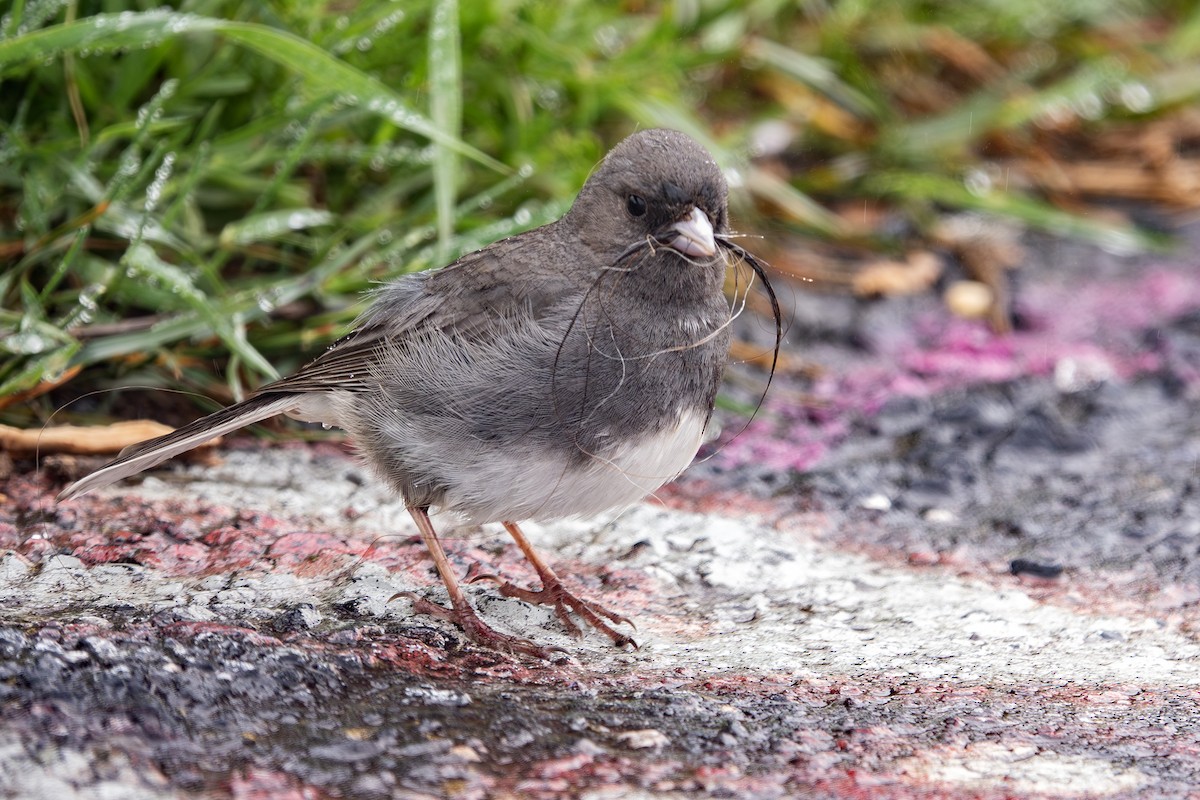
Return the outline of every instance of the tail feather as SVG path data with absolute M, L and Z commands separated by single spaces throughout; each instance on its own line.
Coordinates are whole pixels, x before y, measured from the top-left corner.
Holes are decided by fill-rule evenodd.
M 105 486 L 154 466 L 174 456 L 192 449 L 216 437 L 290 410 L 297 404 L 296 396 L 288 394 L 261 394 L 212 413 L 172 432 L 125 448 L 112 462 L 67 487 L 56 499 L 61 502 Z

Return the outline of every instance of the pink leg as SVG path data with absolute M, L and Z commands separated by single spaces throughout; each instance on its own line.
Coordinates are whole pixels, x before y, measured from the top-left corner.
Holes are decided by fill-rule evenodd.
M 542 647 L 528 640 L 499 633 L 482 621 L 470 605 L 461 589 L 430 520 L 426 508 L 410 506 L 409 511 L 416 522 L 425 544 L 449 595 L 451 608 L 447 609 L 410 593 L 400 593 L 413 599 L 415 611 L 449 621 L 461 628 L 469 639 L 477 644 L 512 653 L 528 655 L 540 659 L 551 660 L 556 649 Z
M 523 600 L 532 604 L 553 605 L 557 616 L 571 634 L 577 636 L 583 635 L 580 627 L 571 619 L 570 612 L 574 612 L 587 624 L 609 636 L 618 647 L 629 645 L 637 646 L 636 642 L 629 636 L 613 629 L 605 620 L 633 625 L 631 620 L 596 603 L 582 599 L 567 591 L 555 573 L 540 557 L 515 523 L 506 521 L 502 523 L 536 571 L 542 583 L 541 590 L 532 590 L 518 587 L 509 582 L 501 582 L 495 575 L 468 575 L 469 581 L 488 579 L 498 582 L 501 594 Z

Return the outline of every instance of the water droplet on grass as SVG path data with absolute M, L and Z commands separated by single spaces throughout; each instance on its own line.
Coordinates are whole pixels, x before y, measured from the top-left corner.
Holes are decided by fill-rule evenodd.
M 986 171 L 979 169 L 973 169 L 968 171 L 964 178 L 964 187 L 972 194 L 978 196 L 983 196 L 991 192 L 993 188 L 993 183 L 991 178 Z
M 4 347 L 11 353 L 28 355 L 40 353 L 48 349 L 49 343 L 45 338 L 33 331 L 19 331 L 8 336 L 3 340 Z
M 1127 109 L 1136 113 L 1142 113 L 1148 111 L 1153 107 L 1155 100 L 1153 93 L 1146 85 L 1139 82 L 1130 82 L 1121 85 L 1118 91 L 1118 97 L 1120 101 Z

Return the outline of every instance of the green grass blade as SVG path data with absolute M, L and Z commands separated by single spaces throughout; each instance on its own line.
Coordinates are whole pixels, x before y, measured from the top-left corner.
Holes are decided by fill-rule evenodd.
M 446 139 L 458 140 L 461 130 L 462 102 L 461 61 L 457 0 L 438 0 L 434 6 L 428 37 L 431 114 L 433 123 Z M 433 170 L 438 236 L 438 261 L 448 261 L 454 232 L 455 208 L 458 179 L 458 151 L 437 142 Z
M 290 232 L 333 224 L 336 220 L 328 211 L 310 208 L 295 208 L 265 212 L 240 219 L 225 226 L 219 237 L 220 244 L 225 247 L 243 246 L 255 242 L 276 239 Z
M 908 199 L 923 199 L 959 208 L 976 210 L 1009 218 L 1033 228 L 1088 241 L 1115 252 L 1127 253 L 1160 250 L 1164 248 L 1166 239 L 1128 225 L 1104 222 L 1063 211 L 1038 200 L 1000 191 L 972 191 L 962 182 L 934 174 L 890 172 L 864 177 L 863 186 L 870 193 Z
M 800 53 L 793 49 L 760 37 L 752 37 L 746 44 L 747 55 L 824 95 L 861 119 L 877 119 L 883 114 L 877 102 L 840 79 L 831 61 Z
M 41 62 L 65 53 L 86 50 L 93 54 L 114 52 L 161 43 L 169 38 L 208 33 L 220 34 L 293 71 L 315 89 L 339 96 L 346 104 L 357 105 L 405 130 L 424 136 L 440 145 L 502 172 L 510 171 L 503 164 L 445 132 L 426 117 L 410 109 L 402 97 L 377 79 L 340 60 L 319 47 L 295 35 L 260 24 L 204 17 L 192 14 L 156 10 L 138 13 L 101 14 L 0 41 L 0 77 L 15 65 Z

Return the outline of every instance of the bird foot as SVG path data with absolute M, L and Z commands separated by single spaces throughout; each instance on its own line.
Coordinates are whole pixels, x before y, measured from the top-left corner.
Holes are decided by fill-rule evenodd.
M 571 617 L 571 611 L 590 626 L 609 636 L 617 647 L 624 648 L 630 645 L 636 649 L 638 645 L 632 637 L 616 630 L 604 620 L 636 627 L 629 618 L 612 611 L 593 601 L 583 599 L 568 591 L 553 574 L 542 575 L 543 586 L 539 591 L 520 587 L 493 574 L 481 573 L 474 564 L 464 579 L 471 583 L 486 580 L 496 583 L 502 595 L 519 599 L 531 604 L 553 606 L 557 617 L 571 636 L 582 637 L 582 629 Z
M 390 597 L 389 601 L 402 597 L 409 599 L 413 604 L 414 613 L 426 615 L 451 623 L 460 628 L 469 640 L 478 645 L 518 655 L 524 655 L 548 661 L 562 661 L 566 652 L 562 648 L 541 646 L 527 639 L 500 633 L 486 624 L 469 605 L 459 609 L 448 608 L 432 602 L 412 592 L 400 592 Z

